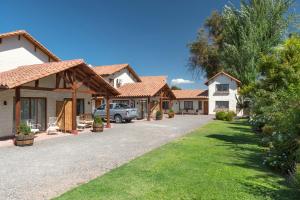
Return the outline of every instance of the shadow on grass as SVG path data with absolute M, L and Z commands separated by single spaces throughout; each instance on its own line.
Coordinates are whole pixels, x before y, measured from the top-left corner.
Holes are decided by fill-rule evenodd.
M 231 166 L 236 166 L 248 169 L 252 169 L 263 172 L 265 173 L 263 175 L 246 177 L 248 178 L 239 183 L 245 186 L 245 190 L 251 194 L 255 195 L 266 196 L 270 197 L 275 200 L 293 200 L 300 199 L 300 190 L 296 188 L 288 186 L 287 182 L 278 179 L 279 181 L 275 181 L 278 174 L 274 173 L 262 164 L 263 160 L 263 153 L 262 149 L 257 146 L 260 141 L 256 134 L 252 132 L 246 121 L 237 121 L 230 124 L 227 130 L 223 133 L 206 135 L 206 137 L 216 139 L 226 143 L 217 146 L 226 146 L 234 150 L 233 154 L 232 156 L 236 158 L 236 162 L 224 163 Z M 267 186 L 257 184 L 257 179 L 262 179 L 269 185 Z M 233 131 L 228 133 L 228 129 Z M 273 187 L 267 187 L 271 184 Z

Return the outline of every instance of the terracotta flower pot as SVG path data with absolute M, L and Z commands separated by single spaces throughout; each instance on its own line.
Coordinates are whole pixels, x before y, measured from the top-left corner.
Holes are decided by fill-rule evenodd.
M 169 112 L 171 113 L 168 113 L 169 118 L 174 118 L 175 114 L 174 112 Z
M 156 118 L 156 120 L 162 120 L 162 115 L 157 115 Z
M 32 146 L 34 142 L 34 134 L 30 134 L 26 135 L 22 134 L 17 134 L 15 137 L 15 145 L 18 146 Z
M 93 124 L 93 132 L 103 132 L 103 128 L 104 130 L 103 125 L 103 124 Z

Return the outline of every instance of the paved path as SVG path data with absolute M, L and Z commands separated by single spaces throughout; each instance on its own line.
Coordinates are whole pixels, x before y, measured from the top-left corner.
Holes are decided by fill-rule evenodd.
M 78 185 L 86 182 L 143 154 L 191 131 L 210 121 L 212 116 L 177 116 L 173 119 L 165 119 L 161 121 L 153 121 L 149 122 L 145 121 L 126 124 L 112 124 L 113 128 L 99 134 L 93 133 L 84 133 L 77 136 L 72 136 L 56 138 L 37 142 L 31 147 L 0 147 L 0 199 L 26 199 L 30 200 L 41 199 L 48 199 L 57 196 L 70 189 Z

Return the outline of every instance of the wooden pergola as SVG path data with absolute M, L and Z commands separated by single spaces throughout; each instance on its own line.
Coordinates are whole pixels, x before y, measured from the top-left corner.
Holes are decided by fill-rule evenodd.
M 37 76 L 31 75 L 33 77 L 27 77 L 26 82 L 22 83 L 22 81 L 19 81 L 23 84 L 17 84 L 11 88 L 8 86 L 4 89 L 15 89 L 15 123 L 16 127 L 19 127 L 21 120 L 21 90 L 36 90 L 41 91 L 64 92 L 68 92 L 72 93 L 72 133 L 77 134 L 76 109 L 77 111 L 77 94 L 82 93 L 105 96 L 108 102 L 110 100 L 111 96 L 115 96 L 119 94 L 117 90 L 115 89 L 101 77 L 94 72 L 91 68 L 82 61 L 73 63 L 66 67 L 65 61 L 61 61 L 65 63 L 62 67 L 49 72 L 49 68 L 48 63 L 37 65 L 33 65 L 29 66 L 33 71 L 38 71 L 41 75 Z M 50 76 L 51 75 L 55 75 L 55 87 L 41 87 L 39 83 L 40 79 Z M 25 86 L 24 83 L 34 82 L 34 86 Z M 13 73 L 17 75 L 23 73 L 21 69 Z M 84 85 L 89 89 L 84 90 L 80 90 L 80 87 Z M 110 122 L 108 117 L 107 123 L 107 127 L 110 127 Z M 109 109 L 107 109 L 107 114 L 109 117 Z M 28 70 L 29 68 L 22 67 L 25 69 L 23 70 Z

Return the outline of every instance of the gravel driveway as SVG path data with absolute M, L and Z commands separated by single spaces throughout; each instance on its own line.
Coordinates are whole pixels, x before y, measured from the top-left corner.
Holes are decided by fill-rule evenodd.
M 56 138 L 37 142 L 31 147 L 0 147 L 0 199 L 48 199 L 57 196 L 78 185 L 86 182 L 141 155 L 193 130 L 207 123 L 212 120 L 212 116 L 202 116 L 177 116 L 173 119 L 165 119 L 161 121 L 140 121 L 128 124 L 112 124 L 113 128 L 99 134 L 93 133 L 83 133 L 77 136 L 72 136 Z

